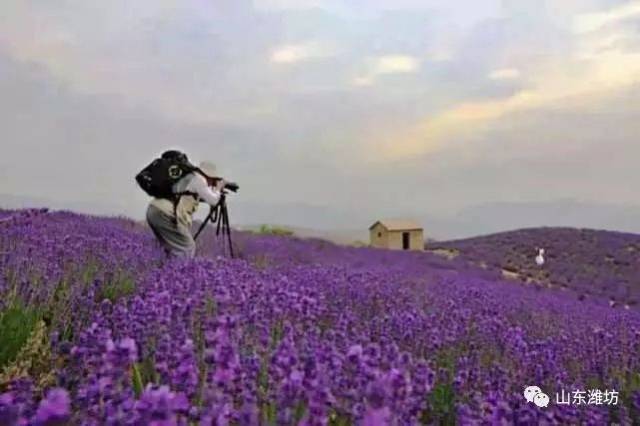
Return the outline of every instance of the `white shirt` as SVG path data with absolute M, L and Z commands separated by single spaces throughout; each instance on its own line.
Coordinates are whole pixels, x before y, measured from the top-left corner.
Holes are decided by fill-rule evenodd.
M 200 173 L 191 173 L 192 176 L 186 185 L 186 189 L 180 190 L 178 187 L 178 192 L 189 192 L 198 194 L 200 200 L 211 206 L 215 206 L 218 202 L 220 198 L 220 192 L 217 190 L 209 186 L 205 178 Z M 180 187 L 182 180 L 175 184 Z M 187 180 L 188 176 L 182 179 Z
M 190 227 L 192 222 L 192 216 L 197 209 L 200 200 L 211 206 L 215 206 L 220 199 L 220 191 L 210 187 L 204 177 L 198 173 L 190 173 L 176 183 L 173 188 L 175 193 L 180 193 L 187 192 L 197 194 L 199 198 L 189 195 L 181 196 L 176 209 L 178 221 L 185 226 Z M 154 198 L 151 202 L 151 204 L 174 218 L 174 206 L 172 200 L 158 198 Z

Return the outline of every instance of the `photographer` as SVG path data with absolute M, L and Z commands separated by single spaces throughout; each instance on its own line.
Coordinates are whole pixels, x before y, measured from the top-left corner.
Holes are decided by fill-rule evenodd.
M 147 209 L 146 218 L 149 225 L 157 238 L 170 256 L 191 257 L 195 255 L 195 242 L 191 233 L 192 217 L 201 201 L 211 206 L 216 206 L 219 202 L 226 184 L 224 180 L 215 176 L 215 165 L 208 162 L 203 162 L 197 167 L 193 166 L 188 160 L 186 155 L 178 151 L 167 151 L 158 159 L 140 173 L 136 178 L 141 187 L 149 194 L 154 196 Z

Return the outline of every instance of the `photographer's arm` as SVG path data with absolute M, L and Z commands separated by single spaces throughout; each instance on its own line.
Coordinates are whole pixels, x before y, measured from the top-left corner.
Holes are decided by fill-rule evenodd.
M 208 185 L 206 179 L 200 175 L 196 175 L 191 181 L 188 186 L 187 191 L 192 192 L 198 194 L 199 198 L 203 201 L 211 206 L 215 206 L 220 199 L 221 195 L 221 187 L 224 183 L 221 179 L 217 185 L 213 188 Z

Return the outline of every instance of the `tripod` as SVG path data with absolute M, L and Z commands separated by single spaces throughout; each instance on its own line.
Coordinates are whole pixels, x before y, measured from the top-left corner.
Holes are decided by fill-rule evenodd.
M 214 224 L 216 224 L 216 236 L 219 236 L 222 229 L 223 238 L 226 236 L 227 243 L 229 247 L 230 256 L 233 258 L 234 254 L 231 236 L 229 221 L 228 211 L 226 203 L 226 191 L 222 191 L 221 197 L 219 201 L 215 206 L 211 206 L 209 213 L 194 236 L 195 241 L 204 229 L 209 221 Z

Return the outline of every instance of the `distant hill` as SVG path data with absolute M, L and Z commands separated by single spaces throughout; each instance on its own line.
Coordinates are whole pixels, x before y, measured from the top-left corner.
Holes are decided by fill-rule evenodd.
M 321 238 L 342 244 L 349 244 L 355 241 L 368 241 L 368 226 L 378 218 L 408 216 L 418 218 L 424 229 L 426 238 L 440 241 L 484 235 L 516 229 L 540 227 L 544 226 L 584 228 L 640 233 L 640 207 L 629 205 L 618 205 L 584 202 L 573 200 L 557 200 L 535 203 L 489 203 L 471 206 L 449 215 L 438 214 L 418 205 L 413 211 L 401 212 L 382 209 L 373 211 L 355 210 L 333 205 L 321 206 L 298 203 L 257 202 L 244 199 L 240 193 L 229 200 L 230 221 L 233 227 L 249 228 L 267 224 L 279 225 L 292 229 L 299 236 Z M 120 200 L 111 200 L 107 203 L 68 201 L 0 194 L 0 207 L 17 208 L 47 207 L 103 215 L 124 215 L 143 220 L 146 206 L 145 197 L 131 203 Z M 198 213 L 199 218 L 205 217 L 205 208 Z
M 53 201 L 40 198 L 32 197 L 28 197 L 18 196 L 6 194 L 0 194 L 0 208 L 9 209 L 37 208 L 42 207 L 50 207 Z
M 368 240 L 368 226 L 380 217 L 392 217 L 409 216 L 418 218 L 424 229 L 426 239 L 447 240 L 485 235 L 517 229 L 548 226 L 599 229 L 617 231 L 640 233 L 640 207 L 632 205 L 620 205 L 585 202 L 568 199 L 553 200 L 547 202 L 489 203 L 470 206 L 450 215 L 439 214 L 429 211 L 428 207 L 416 206 L 415 210 L 406 212 L 381 210 L 377 211 L 352 211 L 339 206 L 314 206 L 301 203 L 260 203 L 248 202 L 240 197 L 231 201 L 230 211 L 232 224 L 240 224 L 246 226 L 258 226 L 263 223 L 280 225 L 299 230 L 299 235 L 319 236 L 340 243 L 356 240 Z
M 436 243 L 427 246 L 431 252 L 454 258 L 463 259 L 512 279 L 535 285 L 561 288 L 573 291 L 582 299 L 592 296 L 605 297 L 620 304 L 637 305 L 640 301 L 640 235 L 636 234 L 588 229 L 562 228 L 547 227 L 543 228 L 524 229 L 468 239 Z M 538 247 L 546 250 L 546 262 L 541 268 L 534 262 Z
M 440 228 L 450 238 L 466 238 L 476 235 L 484 235 L 518 229 L 540 227 L 564 227 L 598 229 L 616 231 L 640 233 L 640 207 L 631 205 L 620 205 L 601 203 L 584 202 L 570 199 L 562 199 L 545 202 L 502 203 L 490 203 L 473 206 L 464 209 L 448 219 L 452 222 Z
M 48 208 L 54 210 L 62 210 L 73 211 L 86 214 L 114 216 L 127 216 L 127 210 L 123 204 L 115 202 L 113 203 L 93 203 L 77 201 L 69 202 L 59 200 L 37 197 L 18 196 L 5 194 L 0 194 L 0 208 L 11 209 Z

